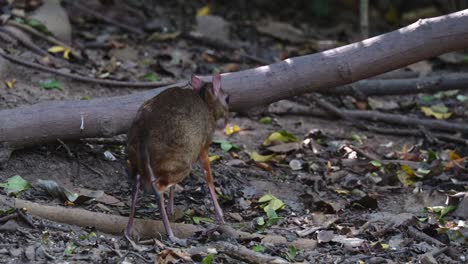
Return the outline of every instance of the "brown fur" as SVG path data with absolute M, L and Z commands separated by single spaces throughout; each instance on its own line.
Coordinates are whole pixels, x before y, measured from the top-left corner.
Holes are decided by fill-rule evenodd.
M 128 150 L 130 177 L 134 180 L 137 174 L 141 175 L 142 185 L 146 191 L 151 190 L 151 173 L 155 176 L 159 193 L 165 191 L 168 187 L 181 181 L 190 174 L 193 164 L 197 161 L 202 150 L 207 148 L 211 142 L 217 119 L 225 117 L 228 111 L 225 94 L 220 90 L 220 94 L 214 96 L 212 87 L 210 83 L 204 85 L 199 94 L 191 89 L 173 88 L 166 90 L 143 104 L 140 108 L 128 135 Z

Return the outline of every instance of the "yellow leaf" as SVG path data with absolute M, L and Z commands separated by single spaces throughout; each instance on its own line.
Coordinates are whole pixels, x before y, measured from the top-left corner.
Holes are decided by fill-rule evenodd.
M 455 152 L 450 150 L 449 152 L 448 150 L 448 157 L 450 161 L 461 159 L 461 156 Z
M 225 127 L 225 131 L 224 131 L 227 136 L 228 134 L 228 136 L 238 132 L 242 129 L 237 125 L 232 126 L 228 125 Z
M 209 161 L 212 162 L 221 158 L 220 157 L 219 155 L 211 155 L 213 156 L 209 156 Z
M 273 143 L 274 142 L 279 142 L 283 143 L 292 142 L 296 142 L 298 141 L 296 137 L 290 133 L 286 131 L 276 131 L 278 132 L 273 132 L 263 143 L 264 146 L 267 146 Z
M 5 81 L 6 84 L 8 88 L 11 88 L 9 89 L 13 88 L 17 81 L 16 79 L 13 79 Z
M 400 166 L 401 170 L 402 170 L 409 176 L 414 176 L 415 174 L 412 168 L 407 165 L 402 165 Z
M 382 249 L 389 249 L 389 244 L 383 243 L 379 244 L 381 245 Z
M 253 160 L 257 162 L 261 162 L 274 161 L 276 160 L 276 156 L 275 154 L 267 155 L 261 155 L 256 152 L 252 152 L 250 155 L 250 158 Z
M 433 109 L 429 107 L 423 107 L 425 106 L 421 107 L 421 111 L 427 116 L 432 116 L 436 118 L 437 119 L 448 119 L 453 114 L 449 112 L 445 113 L 442 113 L 434 111 Z
M 349 190 L 341 189 L 336 189 L 335 192 L 342 195 L 346 195 L 350 194 L 350 191 Z
M 415 174 L 412 168 L 406 165 L 401 165 L 400 168 L 401 169 L 397 171 L 397 176 L 400 181 L 403 185 L 408 186 L 412 185 L 416 182 L 413 180 Z
M 210 13 L 210 7 L 211 6 L 207 5 L 203 7 L 198 9 L 196 15 L 197 16 L 202 16 L 209 15 Z
M 69 49 L 66 49 L 63 54 L 63 57 L 67 60 L 71 59 L 70 58 L 70 56 L 69 56 L 71 52 Z
M 56 53 L 63 52 L 67 49 L 66 48 L 62 46 L 52 46 L 52 47 L 48 49 L 48 52 L 52 53 Z

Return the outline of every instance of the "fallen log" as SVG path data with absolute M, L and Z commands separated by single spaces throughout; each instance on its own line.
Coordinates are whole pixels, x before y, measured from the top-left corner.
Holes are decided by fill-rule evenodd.
M 222 75 L 222 86 L 230 94 L 232 111 L 237 111 L 287 98 L 304 93 L 322 91 L 328 88 L 343 85 L 393 70 L 412 63 L 448 52 L 468 47 L 468 9 L 453 14 L 427 19 L 422 19 L 404 28 L 352 44 L 315 54 L 287 59 L 277 63 L 248 70 Z M 158 89 L 130 95 L 84 101 L 66 101 L 44 102 L 35 105 L 0 111 L 0 161 L 9 157 L 11 151 L 27 146 L 53 142 L 57 140 L 75 140 L 81 138 L 102 137 L 125 133 L 129 126 L 140 104 L 163 90 Z
M 12 208 L 24 209 L 29 213 L 35 216 L 62 223 L 84 227 L 94 227 L 101 232 L 123 236 L 123 231 L 127 224 L 128 218 L 120 216 L 89 211 L 88 210 L 44 205 L 22 199 L 12 198 L 0 195 L 0 205 Z M 317 244 L 316 240 L 302 238 L 292 241 L 288 241 L 285 237 L 276 235 L 270 235 L 252 234 L 245 232 L 236 230 L 229 227 L 219 229 L 226 229 L 230 236 L 235 239 L 242 240 L 249 240 L 256 239 L 275 244 L 280 244 L 293 245 L 298 248 L 305 249 L 313 249 Z M 161 237 L 161 234 L 165 234 L 165 229 L 162 221 L 154 220 L 148 220 L 135 218 L 133 229 L 133 234 L 141 239 L 149 239 L 157 237 Z M 196 232 L 205 231 L 203 227 L 191 224 L 175 223 L 170 224 L 176 236 L 182 238 L 191 238 Z

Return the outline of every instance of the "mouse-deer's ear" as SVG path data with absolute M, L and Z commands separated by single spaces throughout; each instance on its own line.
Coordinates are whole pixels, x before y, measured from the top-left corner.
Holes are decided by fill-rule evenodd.
M 221 75 L 218 73 L 213 75 L 212 83 L 213 93 L 215 96 L 216 98 L 219 95 L 221 87 Z
M 199 92 L 203 84 L 203 82 L 200 78 L 193 74 L 192 73 L 190 84 L 192 87 L 194 91 Z

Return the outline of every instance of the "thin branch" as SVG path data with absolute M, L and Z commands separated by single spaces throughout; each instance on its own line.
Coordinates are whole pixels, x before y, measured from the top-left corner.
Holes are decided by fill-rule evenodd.
M 139 88 L 157 88 L 163 86 L 174 84 L 174 82 L 130 82 L 110 80 L 105 80 L 87 77 L 69 73 L 64 72 L 45 66 L 35 63 L 26 61 L 17 56 L 7 54 L 0 48 L 0 55 L 9 60 L 15 63 L 35 69 L 65 77 L 75 80 L 85 82 L 116 87 L 122 87 L 126 88 L 130 87 Z
M 10 20 L 6 22 L 6 24 L 17 28 L 27 32 L 37 37 L 45 40 L 53 44 L 64 47 L 70 50 L 73 55 L 74 56 L 79 60 L 83 59 L 78 51 L 77 51 L 72 47 L 65 43 L 59 40 L 52 36 L 47 36 L 31 27 L 24 24 L 19 23 L 15 21 Z
M 124 30 L 137 35 L 141 36 L 145 34 L 145 32 L 138 28 L 121 23 L 103 15 L 83 5 L 78 3 L 78 1 L 66 1 L 72 4 L 72 6 L 78 9 L 83 12 L 87 13 L 91 15 L 95 18 L 99 20 L 103 21 L 107 23 L 118 27 Z

